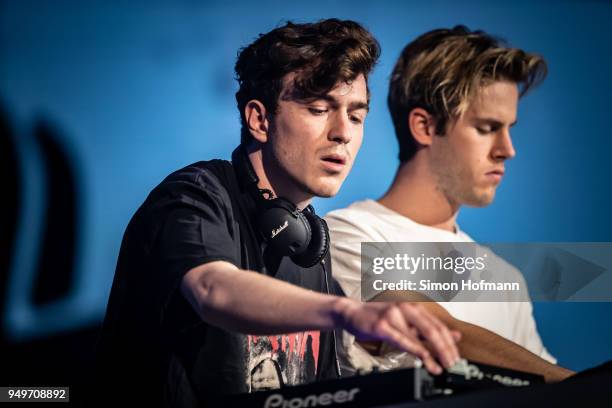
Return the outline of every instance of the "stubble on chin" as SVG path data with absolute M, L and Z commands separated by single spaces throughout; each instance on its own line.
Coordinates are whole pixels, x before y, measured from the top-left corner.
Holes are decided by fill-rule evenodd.
M 483 188 L 472 187 L 466 195 L 465 200 L 465 204 L 469 206 L 476 207 L 483 207 L 487 206 L 493 202 L 496 192 L 495 187 L 481 187 Z
M 471 175 L 459 169 L 446 169 L 446 171 L 437 172 L 436 177 L 436 189 L 442 193 L 451 206 L 458 207 L 465 205 L 472 207 L 483 207 L 491 204 L 495 196 L 495 187 L 479 187 Z

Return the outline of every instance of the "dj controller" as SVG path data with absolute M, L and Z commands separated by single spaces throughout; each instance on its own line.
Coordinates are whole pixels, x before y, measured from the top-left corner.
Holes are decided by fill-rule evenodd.
M 441 375 L 433 376 L 422 367 L 418 367 L 356 376 L 295 386 L 286 386 L 279 389 L 223 397 L 222 406 L 276 408 L 329 407 L 367 407 L 386 406 L 402 403 L 445 399 L 452 396 L 465 394 L 477 390 L 526 387 L 544 383 L 543 377 L 536 375 L 463 360 Z

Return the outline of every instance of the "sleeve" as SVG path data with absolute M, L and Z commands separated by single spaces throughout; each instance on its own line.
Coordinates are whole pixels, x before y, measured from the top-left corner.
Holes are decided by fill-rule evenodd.
M 200 265 L 214 261 L 227 261 L 239 267 L 239 240 L 237 228 L 233 219 L 229 195 L 216 178 L 210 176 L 197 178 L 197 183 L 172 182 L 166 187 L 161 199 L 155 205 L 156 209 L 153 213 L 154 223 L 160 223 L 154 246 L 152 246 L 154 267 L 159 270 L 162 302 L 166 303 L 179 285 L 182 278 L 188 271 Z
M 333 270 L 333 277 L 337 280 L 346 296 L 358 300 L 369 301 L 380 293 L 380 290 L 376 290 L 373 281 L 381 278 L 377 275 L 369 273 L 362 274 L 362 260 L 365 265 L 371 264 L 372 259 L 380 255 L 382 251 L 389 251 L 393 252 L 395 247 L 375 228 L 363 221 L 365 215 L 346 210 L 330 212 L 325 218 L 329 228 L 331 241 L 330 248 Z M 362 243 L 384 243 L 380 246 L 371 246 L 365 247 L 366 252 L 362 254 Z
M 532 302 L 514 302 L 513 304 L 517 309 L 515 323 L 516 325 L 515 330 L 516 342 L 535 354 L 551 363 L 556 364 L 557 362 L 556 358 L 550 354 L 544 345 L 538 332 L 533 314 Z
M 369 240 L 360 234 L 357 226 L 352 223 L 347 222 L 346 218 L 330 213 L 325 218 L 328 225 L 330 234 L 330 250 L 332 261 L 332 267 L 333 277 L 338 283 L 346 296 L 357 300 L 361 299 L 361 242 Z
M 545 347 L 537 329 L 536 322 L 533 313 L 533 305 L 530 298 L 527 283 L 521 271 L 510 265 L 506 272 L 511 274 L 511 277 L 505 277 L 505 281 L 519 282 L 521 287 L 525 289 L 521 292 L 517 292 L 507 304 L 512 310 L 512 314 L 514 326 L 511 339 L 518 344 L 535 354 L 551 363 L 556 364 L 557 362 L 556 358 L 550 354 Z

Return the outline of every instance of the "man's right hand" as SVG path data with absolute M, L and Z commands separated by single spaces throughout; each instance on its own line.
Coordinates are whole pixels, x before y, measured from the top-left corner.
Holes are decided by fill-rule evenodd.
M 460 358 L 457 343 L 461 336 L 460 332 L 451 330 L 429 311 L 418 303 L 406 302 L 377 302 L 363 303 L 341 297 L 337 302 L 335 309 L 341 327 L 353 334 L 359 340 L 382 340 L 399 349 L 404 350 L 420 358 L 429 372 L 439 375 L 442 371 L 439 361 L 444 367 L 449 368 Z

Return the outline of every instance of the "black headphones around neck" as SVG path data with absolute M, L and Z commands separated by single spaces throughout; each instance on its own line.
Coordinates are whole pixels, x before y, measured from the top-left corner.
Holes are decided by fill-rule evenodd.
M 258 188 L 259 179 L 253 168 L 244 146 L 240 145 L 232 152 L 232 163 L 236 171 L 237 176 L 255 202 L 256 206 L 252 221 L 268 246 L 266 251 L 272 251 L 272 255 L 279 257 L 289 256 L 294 263 L 304 268 L 308 268 L 322 261 L 329 251 L 329 233 L 326 222 L 315 214 L 314 208 L 310 205 L 301 211 L 290 201 L 282 197 L 272 198 L 265 198 L 265 194 L 271 196 L 271 192 L 267 190 L 262 190 Z

